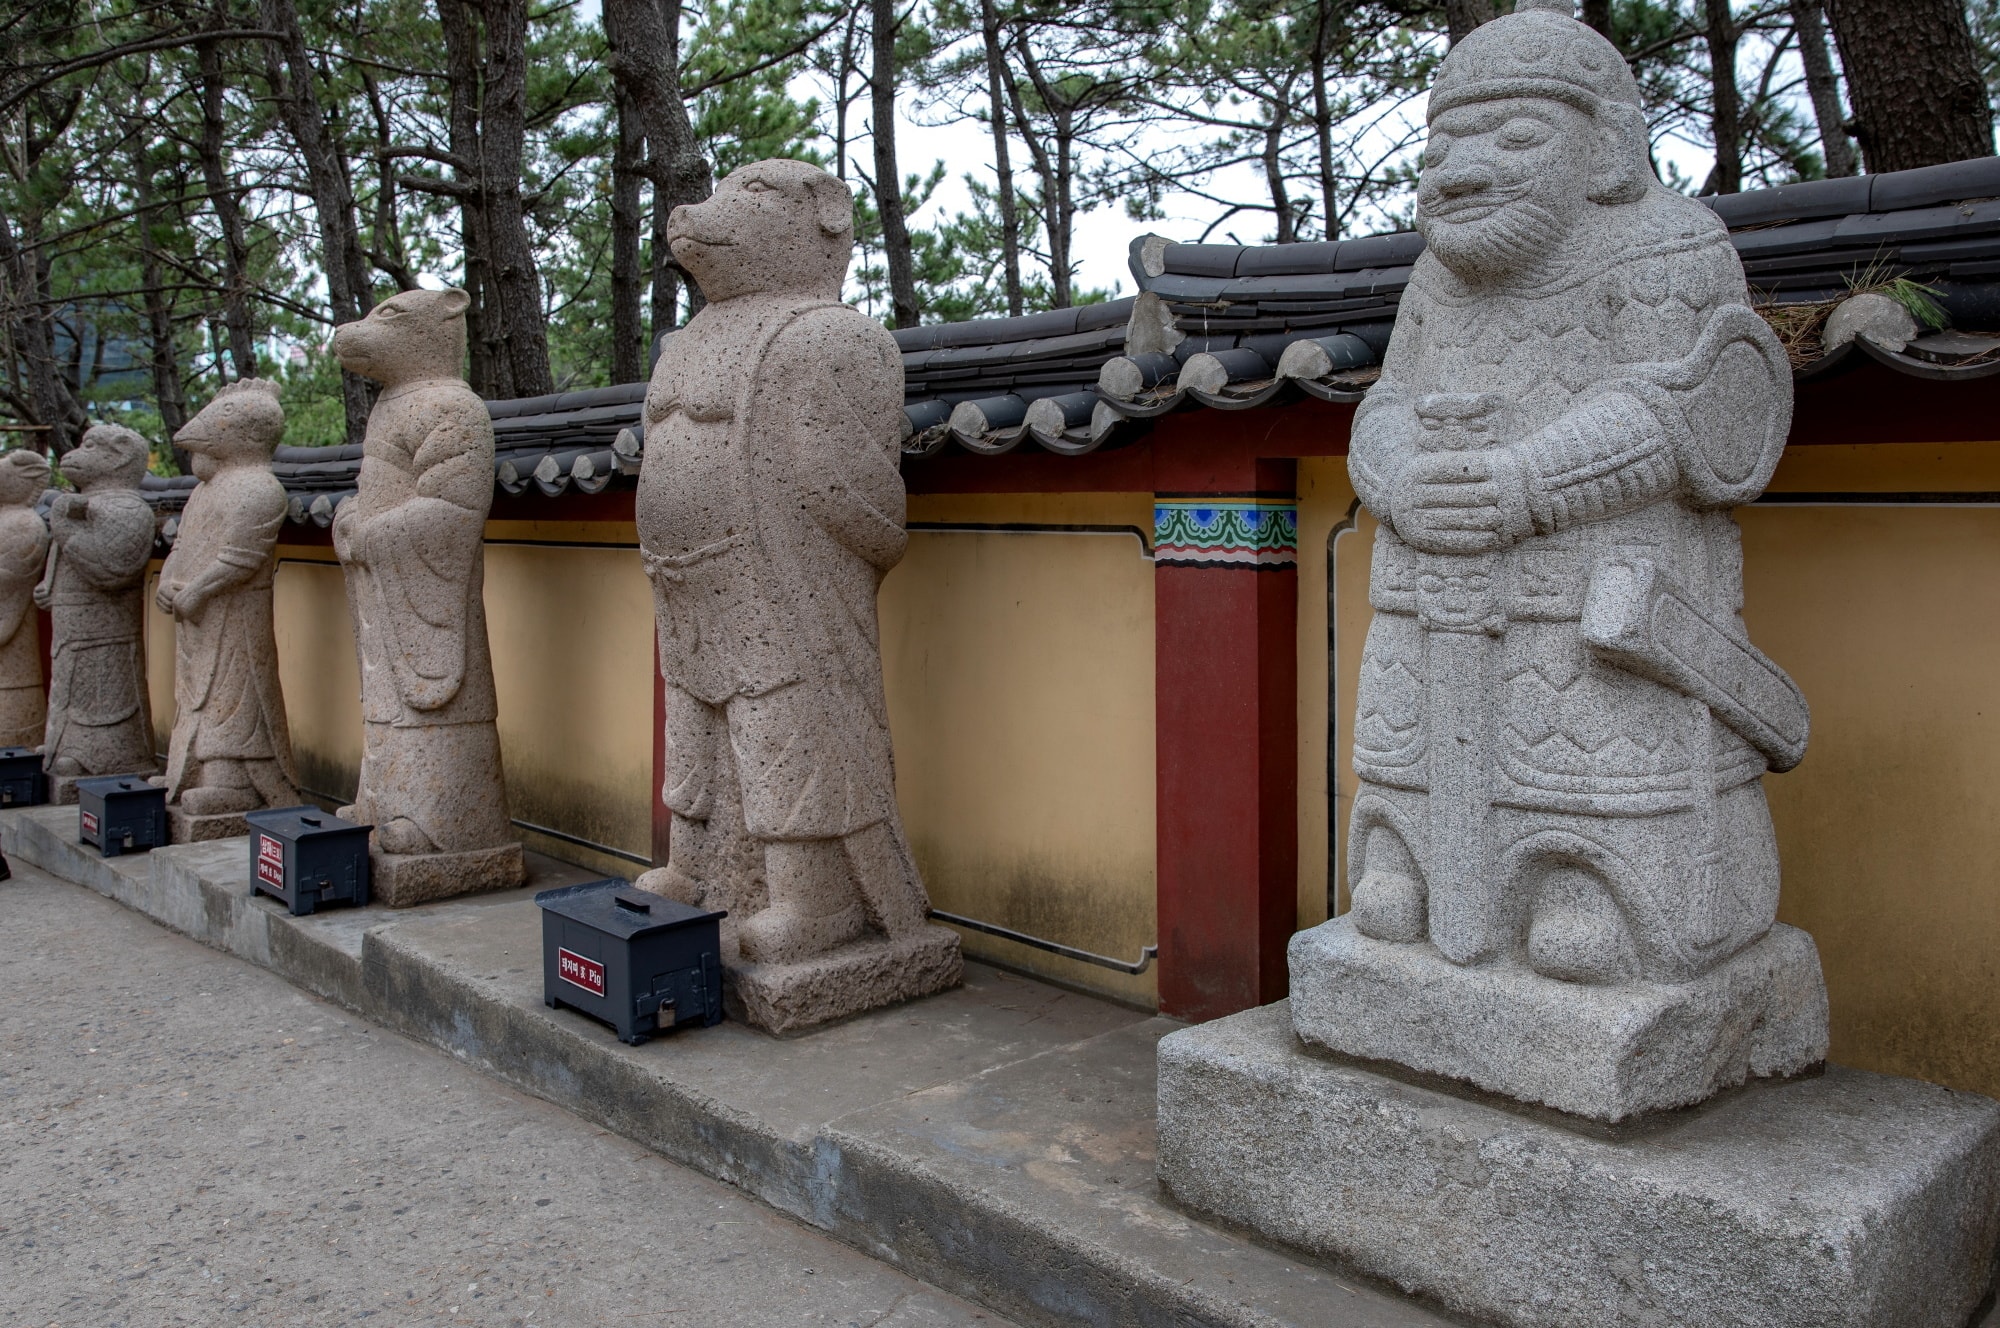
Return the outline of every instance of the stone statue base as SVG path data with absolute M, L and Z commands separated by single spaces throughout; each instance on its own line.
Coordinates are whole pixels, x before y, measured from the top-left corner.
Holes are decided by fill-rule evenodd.
M 958 934 L 944 927 L 927 925 L 899 941 L 874 935 L 801 962 L 781 965 L 727 961 L 725 967 L 725 1010 L 731 1018 L 782 1036 L 891 1004 L 944 991 L 962 983 L 963 967 Z
M 410 855 L 370 852 L 370 901 L 396 909 L 470 893 L 518 888 L 525 882 L 526 872 L 522 849 L 516 842 L 485 849 Z
M 1656 1324 L 1754 1324 L 1775 1328 L 1963 1328 L 1990 1285 L 2000 1233 L 2000 1102 L 1912 1080 L 1831 1067 L 1821 1076 L 1747 1086 L 1704 1105 L 1611 1129 L 1414 1085 L 1306 1051 L 1284 1002 L 1170 1034 L 1159 1047 L 1159 1181 L 1179 1204 L 1310 1254 L 1335 1260 L 1480 1320 L 1528 1328 Z
M 248 835 L 249 829 L 245 814 L 240 812 L 203 815 L 190 814 L 178 804 L 168 804 L 169 843 L 180 845 Z
M 1294 936 L 1290 950 L 1295 1029 L 1305 1041 L 1358 1060 L 1388 1062 L 1527 1102 L 1606 1122 L 1694 1104 L 1749 1079 L 1797 1075 L 1824 1060 L 1828 1038 L 1826 994 L 1815 945 L 1807 933 L 1782 924 L 1715 970 L 1686 984 L 1585 985 L 1548 978 L 1516 963 L 1463 968 L 1448 961 L 1429 943 L 1399 944 L 1365 938 L 1346 915 Z

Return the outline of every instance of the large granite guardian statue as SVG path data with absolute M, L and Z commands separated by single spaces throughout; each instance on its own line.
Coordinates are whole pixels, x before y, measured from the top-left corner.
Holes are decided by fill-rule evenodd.
M 56 496 L 50 510 L 51 545 L 44 577 L 34 592 L 35 603 L 51 612 L 51 674 L 44 761 L 57 802 L 74 801 L 74 780 L 92 775 L 149 774 L 157 769 L 145 671 L 144 581 L 157 530 L 154 513 L 138 491 L 150 459 L 144 437 L 124 426 L 98 424 L 87 430 L 80 442 L 59 460 L 60 473 L 76 490 Z
M 35 507 L 48 485 L 51 467 L 41 453 L 15 448 L 0 455 L 0 746 L 40 747 L 44 739 L 46 710 L 39 618 L 34 611 L 33 591 L 44 571 L 49 543 L 48 528 Z
M 273 615 L 276 544 L 287 511 L 287 495 L 269 465 L 285 424 L 275 383 L 251 378 L 226 386 L 177 435 L 175 441 L 190 454 L 197 483 L 182 512 L 174 545 L 161 570 L 155 600 L 175 621 L 175 719 L 165 776 L 175 843 L 245 834 L 243 814 L 259 807 L 298 805 L 285 705 L 279 678 Z
M 1353 750 L 1359 781 L 1348 836 L 1352 910 L 1291 940 L 1291 1001 L 1168 1034 L 1159 1047 L 1159 1177 L 1180 1203 L 1353 1266 L 1478 1320 L 1531 1328 L 1670 1323 L 1953 1328 L 1986 1293 L 2000 1230 L 2000 1106 L 1975 1095 L 1827 1065 L 1827 997 L 1811 937 L 1774 921 L 1780 866 L 1759 777 L 1803 758 L 1809 716 L 1796 686 L 1750 643 L 1742 617 L 1742 552 L 1730 507 L 1754 499 L 1772 474 L 1788 431 L 1792 387 L 1786 355 L 1749 303 L 1742 268 L 1715 214 L 1652 179 L 1638 91 L 1620 53 L 1557 0 L 1523 0 L 1452 47 L 1433 87 L 1417 218 L 1428 248 L 1414 268 L 1381 373 L 1353 424 L 1349 468 L 1359 497 L 1379 522 Z
M 1532 10 L 1480 29 L 1451 52 L 1433 90 L 1417 217 L 1428 248 L 1415 267 L 1378 382 L 1356 413 L 1348 468 L 1361 501 L 1379 519 L 1353 749 L 1360 784 L 1347 835 L 1353 911 L 1293 944 L 1295 1019 L 1308 1041 L 1471 1081 L 1494 1091 L 1611 1118 L 1696 1101 L 1747 1076 L 1797 1072 L 1825 1055 L 1825 994 L 1810 938 L 1774 924 L 1780 867 L 1760 777 L 1803 758 L 1809 714 L 1792 680 L 1751 644 L 1742 620 L 1741 544 L 1730 508 L 1757 497 L 1777 464 L 1790 423 L 1791 383 L 1786 353 L 1749 303 L 1741 265 L 1715 213 L 1653 180 L 1636 86 L 1623 61 L 1601 37 L 1566 15 Z M 1565 1023 L 1634 994 L 1668 992 L 1671 1045 L 1637 1046 L 1638 1020 Z M 1563 1043 L 1558 1059 L 1521 1054 L 1523 1022 Z M 1595 1003 L 1570 997 L 1578 983 L 1606 989 Z
M 380 901 L 396 907 L 475 890 L 516 887 L 525 875 L 520 845 L 512 840 L 495 719 L 497 706 L 483 607 L 483 534 L 494 483 L 494 437 L 487 407 L 462 379 L 467 295 L 458 290 L 402 291 L 336 332 L 332 346 L 345 368 L 384 385 L 368 421 L 357 493 L 337 510 L 331 534 L 345 572 L 361 670 L 364 742 L 357 801 L 340 815 L 376 825 L 371 890 Z
M 665 681 L 668 766 L 662 795 L 673 814 L 671 862 L 639 883 L 687 901 L 731 910 L 738 949 L 730 991 L 743 1016 L 772 1030 L 799 1027 L 956 984 L 961 973 L 956 934 L 925 923 L 928 901 L 899 822 L 878 639 L 875 596 L 884 574 L 903 556 L 905 495 L 898 467 L 903 381 L 897 344 L 877 322 L 839 302 L 852 244 L 852 199 L 844 184 L 807 163 L 772 159 L 742 167 L 720 183 L 710 201 L 676 209 L 668 225 L 675 257 L 698 281 L 709 301 L 660 357 L 644 408 L 646 439 L 636 516 L 646 564 L 656 591 L 660 664 Z
M 1775 917 L 1779 865 L 1759 775 L 1800 761 L 1808 731 L 1806 705 L 1788 678 L 1750 644 L 1741 620 L 1741 545 L 1729 508 L 1758 496 L 1777 462 L 1789 427 L 1791 386 L 1785 353 L 1749 304 L 1741 266 L 1715 214 L 1653 181 L 1635 89 L 1622 59 L 1577 23 L 1543 18 L 1549 38 L 1529 47 L 1493 28 L 1455 52 L 1434 86 L 1417 221 L 1427 243 L 1405 296 L 1380 380 L 1356 414 L 1348 467 L 1360 499 L 1379 522 L 1354 750 L 1361 781 L 1349 836 L 1354 926 L 1380 941 L 1429 941 L 1454 965 L 1518 958 L 1546 977 L 1583 982 L 1682 981 L 1706 972 L 1764 935 Z

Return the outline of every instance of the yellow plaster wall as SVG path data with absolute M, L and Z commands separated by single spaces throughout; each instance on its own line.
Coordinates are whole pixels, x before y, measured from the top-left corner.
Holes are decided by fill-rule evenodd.
M 909 554 L 886 580 L 880 602 L 886 683 L 897 752 L 899 805 L 936 907 L 1095 952 L 1131 960 L 1156 939 L 1153 564 L 1135 533 L 944 530 L 912 531 Z M 909 503 L 912 524 L 1129 527 L 1151 536 L 1150 494 L 917 495 Z M 1156 970 L 1134 977 L 968 931 L 965 952 L 1148 1007 L 1156 1004 Z
M 1746 618 L 1755 641 L 1797 678 L 1813 709 L 1812 747 L 1798 770 L 1765 780 L 1785 865 L 1780 917 L 1815 935 L 1829 986 L 1834 1060 L 2000 1095 L 2000 871 L 2000 557 L 2000 505 L 1910 504 L 1894 498 L 1875 503 L 1761 504 L 1738 511 L 1746 550 Z M 1771 484 L 1772 492 L 1853 496 L 2000 492 L 2000 443 L 1792 447 Z M 1365 512 L 1336 542 L 1336 839 L 1352 797 L 1351 722 L 1367 608 L 1367 571 L 1374 524 Z M 1301 604 L 1302 739 L 1307 737 L 1306 652 L 1324 648 L 1324 615 L 1311 624 Z M 1308 832 L 1302 809 L 1301 924 L 1309 922 Z M 1307 565 L 1307 469 L 1301 466 L 1302 596 Z M 1310 760 L 1302 745 L 1302 802 Z
M 634 876 L 645 864 L 590 849 L 577 838 L 646 857 L 651 841 L 652 609 L 650 592 L 635 549 L 564 543 L 598 533 L 613 541 L 630 530 L 600 525 L 569 529 L 538 523 L 493 523 L 488 538 L 551 543 L 488 542 L 485 593 L 511 813 L 527 846 L 609 873 Z M 284 545 L 273 595 L 281 675 L 301 782 L 309 790 L 339 802 L 353 796 L 362 748 L 358 669 L 342 574 L 329 549 Z M 171 726 L 172 625 L 155 612 L 149 620 L 149 659 L 157 724 Z M 534 825 L 556 830 L 572 840 L 535 832 Z
M 648 860 L 651 852 L 652 743 L 654 635 L 652 594 L 636 547 L 614 547 L 489 542 L 486 547 L 485 600 L 494 658 L 501 744 L 509 782 L 510 811 L 530 848 L 629 878 L 646 866 L 530 830 L 540 825 Z
M 1807 758 L 1795 772 L 1765 780 L 1779 832 L 1784 874 L 1780 916 L 1815 935 L 1830 993 L 1834 1060 L 2000 1095 L 2000 873 L 2000 513 L 1996 505 L 1845 504 L 1756 506 L 1738 513 L 1745 540 L 1747 621 L 1757 642 L 1795 676 L 1813 708 L 1813 733 Z M 1770 488 L 1779 493 L 1904 494 L 2000 491 L 2000 443 L 1791 448 Z
M 361 751 L 361 725 L 359 673 L 342 573 L 329 550 L 308 546 L 282 546 L 274 588 L 274 620 L 280 671 L 295 759 L 303 788 L 339 804 L 351 799 L 356 789 Z
M 1298 771 L 1298 878 L 1297 927 L 1303 929 L 1326 921 L 1333 826 L 1341 824 L 1351 791 L 1336 787 L 1334 802 L 1329 801 L 1329 751 L 1347 761 L 1347 748 L 1332 742 L 1328 724 L 1332 640 L 1329 636 L 1329 542 L 1335 531 L 1349 529 L 1355 507 L 1343 457 L 1307 457 L 1298 462 Z M 1341 600 L 1338 605 L 1351 616 L 1351 602 Z

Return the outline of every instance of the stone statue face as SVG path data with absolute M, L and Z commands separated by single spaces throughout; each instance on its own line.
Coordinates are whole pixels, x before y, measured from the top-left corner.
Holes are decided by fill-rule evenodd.
M 209 479 L 225 463 L 236 461 L 268 461 L 282 436 L 284 417 L 275 385 L 252 378 L 227 387 L 179 431 L 174 442 L 192 454 L 197 479 Z
M 848 266 L 852 241 L 852 196 L 843 183 L 809 163 L 774 158 L 744 166 L 722 180 L 709 200 L 673 209 L 667 231 L 675 258 L 698 282 L 707 298 L 718 301 L 761 292 L 795 292 L 837 299 Z
M 31 506 L 47 487 L 50 474 L 49 463 L 40 454 L 23 449 L 14 449 L 0 455 L 0 506 Z
M 1592 203 L 1590 198 L 1595 130 L 1590 116 L 1560 101 L 1510 96 L 1455 106 L 1434 118 L 1418 193 L 1417 224 L 1433 254 L 1467 284 L 1482 285 L 1521 279 L 1550 264 Z
M 365 318 L 339 326 L 332 340 L 333 351 L 347 370 L 388 385 L 428 378 L 460 377 L 465 345 L 464 315 L 470 297 L 459 289 L 425 290 L 403 291 L 375 306 Z
M 94 488 L 137 488 L 147 469 L 149 450 L 145 439 L 133 430 L 115 425 L 96 425 L 87 430 L 79 444 L 63 456 L 59 464 L 60 473 L 81 491 Z

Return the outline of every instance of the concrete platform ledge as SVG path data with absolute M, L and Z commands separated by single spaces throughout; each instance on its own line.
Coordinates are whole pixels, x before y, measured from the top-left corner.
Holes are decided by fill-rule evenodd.
M 1615 1140 L 1312 1055 L 1294 1035 L 1290 1010 L 1282 1003 L 1171 1034 L 1160 1043 L 1160 1180 L 1183 1204 L 1318 1256 L 1341 1260 L 1482 1321 L 1532 1328 L 1963 1328 L 1991 1285 L 2000 1230 L 2000 1102 L 1921 1082 L 1832 1067 L 1820 1077 L 1753 1085 Z
M 730 1021 L 626 1048 L 607 1027 L 542 1005 L 539 923 L 531 892 L 598 876 L 528 853 L 527 888 L 405 908 L 331 909 L 297 919 L 249 890 L 247 841 L 227 838 L 106 860 L 78 844 L 73 806 L 0 811 L 0 841 L 13 859 L 99 891 L 199 940 L 270 968 L 291 981 L 747 1192 L 842 1241 L 1024 1325 L 1190 1328 L 1432 1328 L 1452 1321 L 1394 1292 L 1190 1217 L 1164 1200 L 1154 1179 L 1155 1045 L 1178 1024 L 968 963 L 963 986 L 792 1038 L 775 1038 Z

